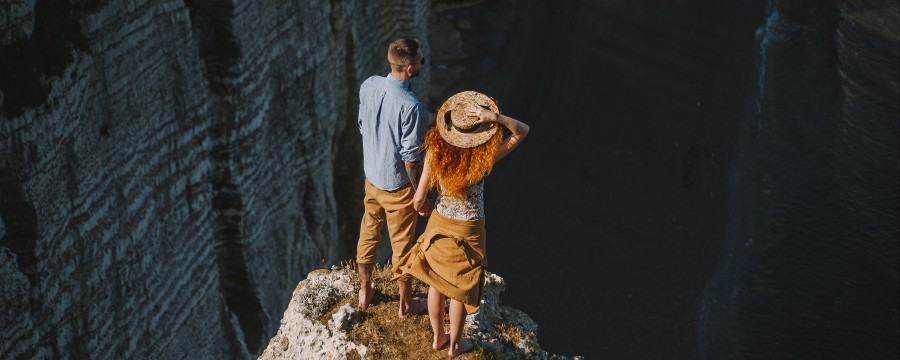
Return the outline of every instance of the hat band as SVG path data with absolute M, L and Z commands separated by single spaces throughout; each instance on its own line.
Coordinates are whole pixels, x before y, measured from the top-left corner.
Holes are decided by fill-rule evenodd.
M 452 125 L 454 129 L 459 132 L 468 134 L 469 133 L 473 133 L 477 131 L 480 127 L 481 126 L 473 126 L 467 129 L 461 128 L 454 125 Z
M 444 117 L 446 129 L 449 130 L 452 128 L 461 133 L 466 133 L 464 134 L 472 133 L 476 132 L 480 127 L 479 125 L 474 125 L 468 128 L 463 128 L 455 125 L 452 121 L 451 116 L 451 111 L 446 112 Z

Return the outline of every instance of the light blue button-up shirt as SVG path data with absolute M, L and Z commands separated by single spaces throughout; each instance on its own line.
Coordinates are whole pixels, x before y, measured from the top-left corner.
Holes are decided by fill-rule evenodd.
M 413 162 L 421 160 L 420 148 L 422 136 L 425 130 L 425 112 L 416 95 L 412 92 L 410 83 L 390 75 L 384 76 L 373 76 L 364 81 L 360 88 L 359 97 L 360 101 L 358 120 L 358 126 L 362 135 L 365 176 L 370 183 L 379 189 L 393 191 L 411 182 L 404 166 L 404 161 Z

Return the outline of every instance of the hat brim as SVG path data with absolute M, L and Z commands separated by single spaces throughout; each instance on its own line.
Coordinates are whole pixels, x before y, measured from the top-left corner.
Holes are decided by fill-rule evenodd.
M 479 124 L 467 129 L 460 126 L 453 126 L 456 124 L 464 126 L 471 125 L 474 120 L 465 115 L 465 108 L 471 105 L 481 106 L 499 114 L 499 108 L 494 100 L 484 94 L 474 91 L 463 91 L 452 96 L 443 103 L 438 111 L 435 124 L 438 128 L 440 134 L 445 141 L 454 146 L 462 148 L 471 148 L 486 143 L 498 130 L 497 124 L 492 122 Z

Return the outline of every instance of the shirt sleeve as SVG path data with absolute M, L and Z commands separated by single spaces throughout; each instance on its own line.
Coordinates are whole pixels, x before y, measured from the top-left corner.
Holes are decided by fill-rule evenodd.
M 400 154 L 403 161 L 412 162 L 416 162 L 421 160 L 421 156 L 420 149 L 421 143 L 419 127 L 423 126 L 424 110 L 421 104 L 417 104 L 406 114 L 404 114 L 401 120 L 401 145 Z

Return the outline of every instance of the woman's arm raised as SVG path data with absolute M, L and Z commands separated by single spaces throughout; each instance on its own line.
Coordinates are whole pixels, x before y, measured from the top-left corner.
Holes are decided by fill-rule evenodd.
M 528 125 L 520 121 L 505 115 L 499 114 L 478 106 L 470 106 L 465 109 L 468 116 L 478 117 L 474 124 L 479 124 L 485 122 L 495 122 L 507 128 L 512 132 L 511 136 L 503 140 L 496 152 L 494 158 L 494 163 L 496 163 L 514 150 L 524 139 L 527 135 L 530 129 Z
M 494 163 L 496 163 L 514 150 L 528 134 L 530 128 L 527 124 L 515 119 L 501 114 L 497 114 L 497 122 L 508 128 L 512 133 L 512 135 L 504 139 L 497 150 L 494 157 Z

